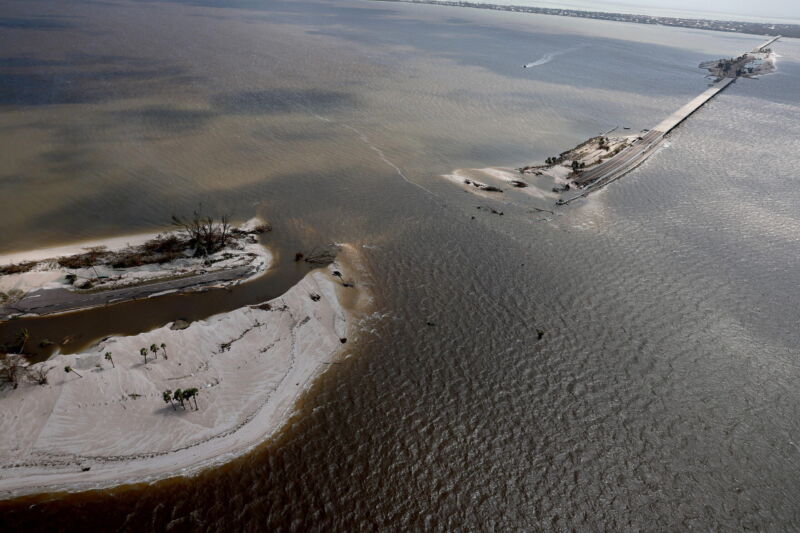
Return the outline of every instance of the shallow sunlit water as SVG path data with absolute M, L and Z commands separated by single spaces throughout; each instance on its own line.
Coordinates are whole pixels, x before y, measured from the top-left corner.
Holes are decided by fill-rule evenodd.
M 800 45 L 791 39 L 778 43 L 778 73 L 755 80 L 739 80 L 674 132 L 666 146 L 636 171 L 582 202 L 544 218 L 518 202 L 479 199 L 442 177 L 460 169 L 518 166 L 543 160 L 618 124 L 637 130 L 654 125 L 707 87 L 698 62 L 751 50 L 763 37 L 463 9 L 360 2 L 242 1 L 225 8 L 199 2 L 51 3 L 4 2 L 4 15 L 18 22 L 0 27 L 0 75 L 0 202 L 2 251 L 152 228 L 198 204 L 245 219 L 257 213 L 270 219 L 283 242 L 352 242 L 361 247 L 378 309 L 349 358 L 323 375 L 281 437 L 246 457 L 194 478 L 71 496 L 43 496 L 0 504 L 1 518 L 14 530 L 47 530 L 53 523 L 74 530 L 352 530 L 723 529 L 791 530 L 800 526 L 796 497 L 800 450 L 797 288 L 800 244 L 796 160 L 800 147 Z M 503 208 L 503 217 L 476 208 L 479 204 Z

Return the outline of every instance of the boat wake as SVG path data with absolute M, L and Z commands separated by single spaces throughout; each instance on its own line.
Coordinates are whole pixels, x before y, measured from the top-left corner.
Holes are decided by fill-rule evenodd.
M 546 54 L 537 60 L 533 62 L 525 64 L 522 68 L 532 68 L 546 64 L 552 61 L 556 57 L 563 54 L 574 51 L 582 47 L 583 46 L 578 46 Z
M 531 68 L 543 65 L 550 62 L 558 54 L 554 53 L 550 53 L 544 55 L 538 60 L 534 62 L 524 65 L 523 68 Z

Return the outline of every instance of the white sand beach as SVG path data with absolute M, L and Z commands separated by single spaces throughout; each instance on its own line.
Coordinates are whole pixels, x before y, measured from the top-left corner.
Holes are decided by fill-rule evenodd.
M 0 391 L 0 498 L 45 491 L 80 490 L 186 475 L 243 454 L 279 431 L 306 387 L 337 358 L 345 357 L 356 334 L 356 325 L 371 300 L 360 279 L 357 253 L 352 246 L 344 245 L 335 264 L 309 273 L 284 295 L 262 305 L 243 308 L 193 323 L 184 329 L 171 329 L 168 325 L 133 336 L 108 338 L 80 354 L 55 356 L 34 366 L 52 367 L 46 386 L 24 380 L 16 390 L 6 383 Z M 197 408 L 173 406 L 161 398 L 164 390 L 197 387 Z M 139 349 L 166 344 L 144 362 Z M 356 287 L 345 287 L 335 270 Z M 114 366 L 103 357 L 110 351 Z M 79 374 L 64 372 L 67 364 Z

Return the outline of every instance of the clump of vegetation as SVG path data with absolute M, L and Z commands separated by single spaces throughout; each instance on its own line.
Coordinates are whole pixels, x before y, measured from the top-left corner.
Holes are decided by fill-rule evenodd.
M 52 367 L 46 367 L 42 365 L 38 366 L 29 368 L 27 375 L 33 382 L 39 385 L 46 385 L 48 382 L 48 374 L 52 369 Z
M 151 264 L 163 264 L 189 256 L 202 257 L 210 255 L 226 247 L 233 235 L 240 236 L 265 233 L 272 229 L 269 224 L 263 223 L 250 230 L 232 229 L 228 215 L 224 215 L 218 220 L 202 213 L 202 209 L 197 209 L 189 219 L 173 215 L 172 222 L 178 231 L 159 235 L 138 246 L 133 246 L 117 252 L 108 251 L 104 246 L 86 248 L 84 253 L 56 258 L 56 262 L 60 267 L 70 269 L 93 268 L 100 265 L 107 265 L 116 269 L 131 268 Z M 30 262 L 0 267 L 0 275 L 8 273 L 26 272 L 33 268 L 38 262 Z M 66 276 L 67 284 L 75 284 L 78 278 L 77 274 L 71 273 Z M 101 277 L 95 272 L 96 277 Z
M 239 235 L 256 234 L 261 234 L 272 231 L 272 226 L 268 223 L 263 223 L 258 225 L 257 225 L 251 230 L 247 231 L 239 229 L 233 229 L 231 233 Z
M 76 269 L 93 267 L 111 256 L 111 252 L 107 251 L 105 246 L 88 247 L 85 253 L 69 256 L 60 257 L 56 261 L 58 265 L 64 268 Z
M 168 359 L 166 349 L 167 345 L 164 343 L 157 345 L 156 343 L 152 343 L 149 348 L 149 352 L 153 354 L 153 358 L 157 360 L 159 349 L 163 352 L 164 359 Z M 144 362 L 146 365 L 147 359 L 148 349 L 145 348 L 141 348 L 139 354 L 144 357 Z
M 223 215 L 219 221 L 210 216 L 202 215 L 202 208 L 194 211 L 192 217 L 187 219 L 173 215 L 172 222 L 185 236 L 189 246 L 195 248 L 194 256 L 198 257 L 210 255 L 225 247 L 227 242 L 231 235 L 231 228 L 228 215 Z
M 125 250 L 114 255 L 111 259 L 110 265 L 114 268 L 128 268 L 150 264 L 161 264 L 169 262 L 185 257 L 185 251 L 190 247 L 190 243 L 186 240 L 175 234 L 168 234 L 164 235 L 159 235 L 138 247 Z
M 182 394 L 185 401 L 193 400 L 195 405 L 195 410 L 199 410 L 196 398 L 199 391 L 197 388 L 191 388 L 183 390 Z
M 22 262 L 22 263 L 0 266 L 0 275 L 24 273 L 29 271 L 39 263 L 36 261 L 29 261 L 27 262 Z
M 186 409 L 185 405 L 188 401 L 191 407 L 191 400 L 194 400 L 195 410 L 199 410 L 196 399 L 199 392 L 198 388 L 189 388 L 187 389 L 178 389 L 174 391 L 166 390 L 162 393 L 162 398 L 165 403 L 170 403 L 175 411 L 177 410 L 175 401 L 176 403 L 185 410 Z
M 0 359 L 0 377 L 6 382 L 11 384 L 15 390 L 18 387 L 19 381 L 25 366 L 24 360 L 21 356 L 13 354 L 4 354 Z
M 141 244 L 110 252 L 105 246 L 86 247 L 78 254 L 50 259 L 44 262 L 32 261 L 0 266 L 0 276 L 28 272 L 38 266 L 47 266 L 50 270 L 56 266 L 73 271 L 64 273 L 63 283 L 85 290 L 104 286 L 103 278 L 115 282 L 123 277 L 108 277 L 100 267 L 115 269 L 128 269 L 147 265 L 171 263 L 188 257 L 204 258 L 206 265 L 236 257 L 244 248 L 244 244 L 256 241 L 256 235 L 271 231 L 272 227 L 267 222 L 245 229 L 232 228 L 228 214 L 216 219 L 202 213 L 202 209 L 198 209 L 188 218 L 172 215 L 172 223 L 177 229 L 163 233 Z M 0 305 L 7 305 L 24 296 L 21 290 L 14 289 L 0 293 Z M 239 252 L 220 254 L 220 257 L 208 257 L 229 247 Z M 242 257 L 256 257 L 252 254 L 244 253 Z
M 181 389 L 177 389 L 173 394 L 173 398 L 178 402 L 181 407 L 185 410 L 185 399 L 184 391 Z
M 144 243 L 141 247 L 142 251 L 152 254 L 160 254 L 181 252 L 185 249 L 187 245 L 186 241 L 181 239 L 176 234 L 167 234 L 163 235 L 159 235 L 152 239 Z
M 173 397 L 173 391 L 169 389 L 163 391 L 162 396 L 163 402 L 171 404 L 173 410 L 176 410 L 176 408 Z

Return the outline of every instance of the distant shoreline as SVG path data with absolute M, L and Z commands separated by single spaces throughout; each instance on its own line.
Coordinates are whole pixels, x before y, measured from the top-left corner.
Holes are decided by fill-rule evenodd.
M 800 38 L 800 25 L 780 23 L 766 23 L 739 21 L 686 18 L 668 17 L 608 12 L 600 12 L 569 9 L 490 4 L 444 0 L 371 0 L 378 2 L 397 2 L 483 9 L 582 18 L 642 24 L 658 25 L 735 33 L 759 35 L 769 35 L 780 34 L 785 37 Z

